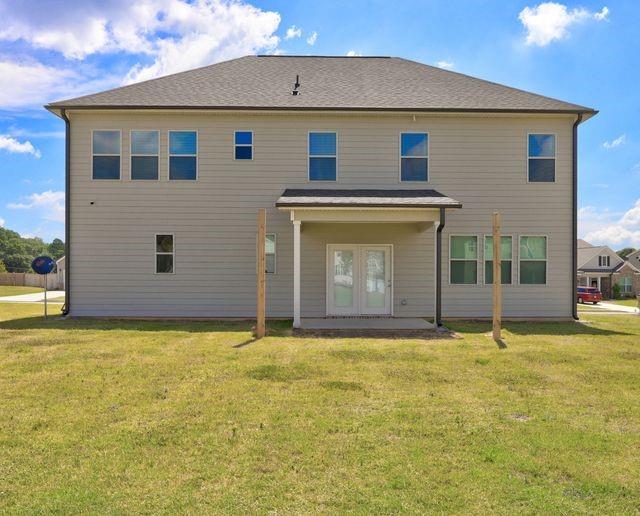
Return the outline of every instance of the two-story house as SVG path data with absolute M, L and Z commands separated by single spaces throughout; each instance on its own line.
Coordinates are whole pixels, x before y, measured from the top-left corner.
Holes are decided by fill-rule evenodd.
M 595 287 L 599 289 L 605 298 L 612 298 L 614 285 L 618 285 L 622 297 L 630 297 L 640 293 L 640 269 L 634 265 L 634 254 L 629 255 L 626 261 L 608 246 L 597 246 L 578 238 L 578 262 L 577 273 L 578 285 Z
M 504 317 L 575 317 L 577 125 L 597 112 L 587 108 L 399 58 L 362 57 L 249 56 L 100 93 L 53 103 L 45 107 L 66 121 L 67 311 L 71 316 L 248 317 L 255 315 L 256 213 L 267 207 L 267 317 L 293 317 L 295 327 L 306 317 L 350 316 L 441 317 L 489 317 L 492 309 L 491 216 L 495 210 L 502 214 L 502 272 Z

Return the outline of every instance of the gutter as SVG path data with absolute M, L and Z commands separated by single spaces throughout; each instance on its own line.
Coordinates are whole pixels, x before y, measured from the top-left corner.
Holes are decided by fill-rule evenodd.
M 48 104 L 43 107 L 57 116 L 56 110 L 139 110 L 143 111 L 150 110 L 171 111 L 173 110 L 227 111 L 286 112 L 367 112 L 378 113 L 382 112 L 420 114 L 440 113 L 467 114 L 484 114 L 488 113 L 505 114 L 528 114 L 585 115 L 589 117 L 596 115 L 598 111 L 590 108 L 578 106 L 574 109 L 537 109 L 515 108 L 496 108 L 432 107 L 428 108 L 412 107 L 378 107 L 356 106 L 301 106 L 289 105 L 273 106 L 259 105 L 255 106 L 207 105 L 181 105 L 169 104 L 165 105 L 159 104 L 140 105 L 130 104 L 65 104 L 66 100 L 59 103 Z
M 71 300 L 71 264 L 70 241 L 70 222 L 71 224 L 70 209 L 71 202 L 70 195 L 71 186 L 70 167 L 71 137 L 70 132 L 70 121 L 66 114 L 66 110 L 61 108 L 60 117 L 65 121 L 65 255 L 66 259 L 65 268 L 65 303 L 62 310 L 63 316 L 68 316 L 70 312 Z
M 435 320 L 437 328 L 442 326 L 442 318 L 441 314 L 442 308 L 442 262 L 442 231 L 445 226 L 445 208 L 440 207 L 440 219 L 436 234 L 436 316 Z
M 578 190 L 578 166 L 577 162 L 578 158 L 578 126 L 581 122 L 583 118 L 583 114 L 579 113 L 577 116 L 572 129 L 572 192 L 572 214 L 573 218 L 572 237 L 573 237 L 572 244 L 572 282 L 571 303 L 573 320 L 579 320 L 576 299 L 577 285 L 577 270 L 578 266 L 577 259 L 578 250 L 577 237 Z

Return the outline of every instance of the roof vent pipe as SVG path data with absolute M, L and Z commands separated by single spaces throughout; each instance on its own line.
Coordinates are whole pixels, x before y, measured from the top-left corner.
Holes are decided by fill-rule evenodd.
M 300 86 L 299 79 L 299 75 L 296 75 L 296 80 L 294 85 L 294 89 L 292 91 L 292 95 L 296 96 L 299 95 L 300 92 L 298 90 Z

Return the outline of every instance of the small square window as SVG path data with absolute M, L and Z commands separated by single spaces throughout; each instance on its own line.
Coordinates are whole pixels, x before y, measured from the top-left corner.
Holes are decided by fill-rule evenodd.
M 253 133 L 250 131 L 236 131 L 234 135 L 234 158 L 237 160 L 253 160 Z

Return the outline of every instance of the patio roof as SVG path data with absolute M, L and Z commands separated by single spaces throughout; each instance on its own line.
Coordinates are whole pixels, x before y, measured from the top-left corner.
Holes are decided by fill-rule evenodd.
M 328 207 L 381 208 L 379 207 L 400 208 L 461 208 L 463 204 L 435 190 L 401 189 L 286 189 L 276 202 L 276 207 L 280 208 L 295 207 Z

